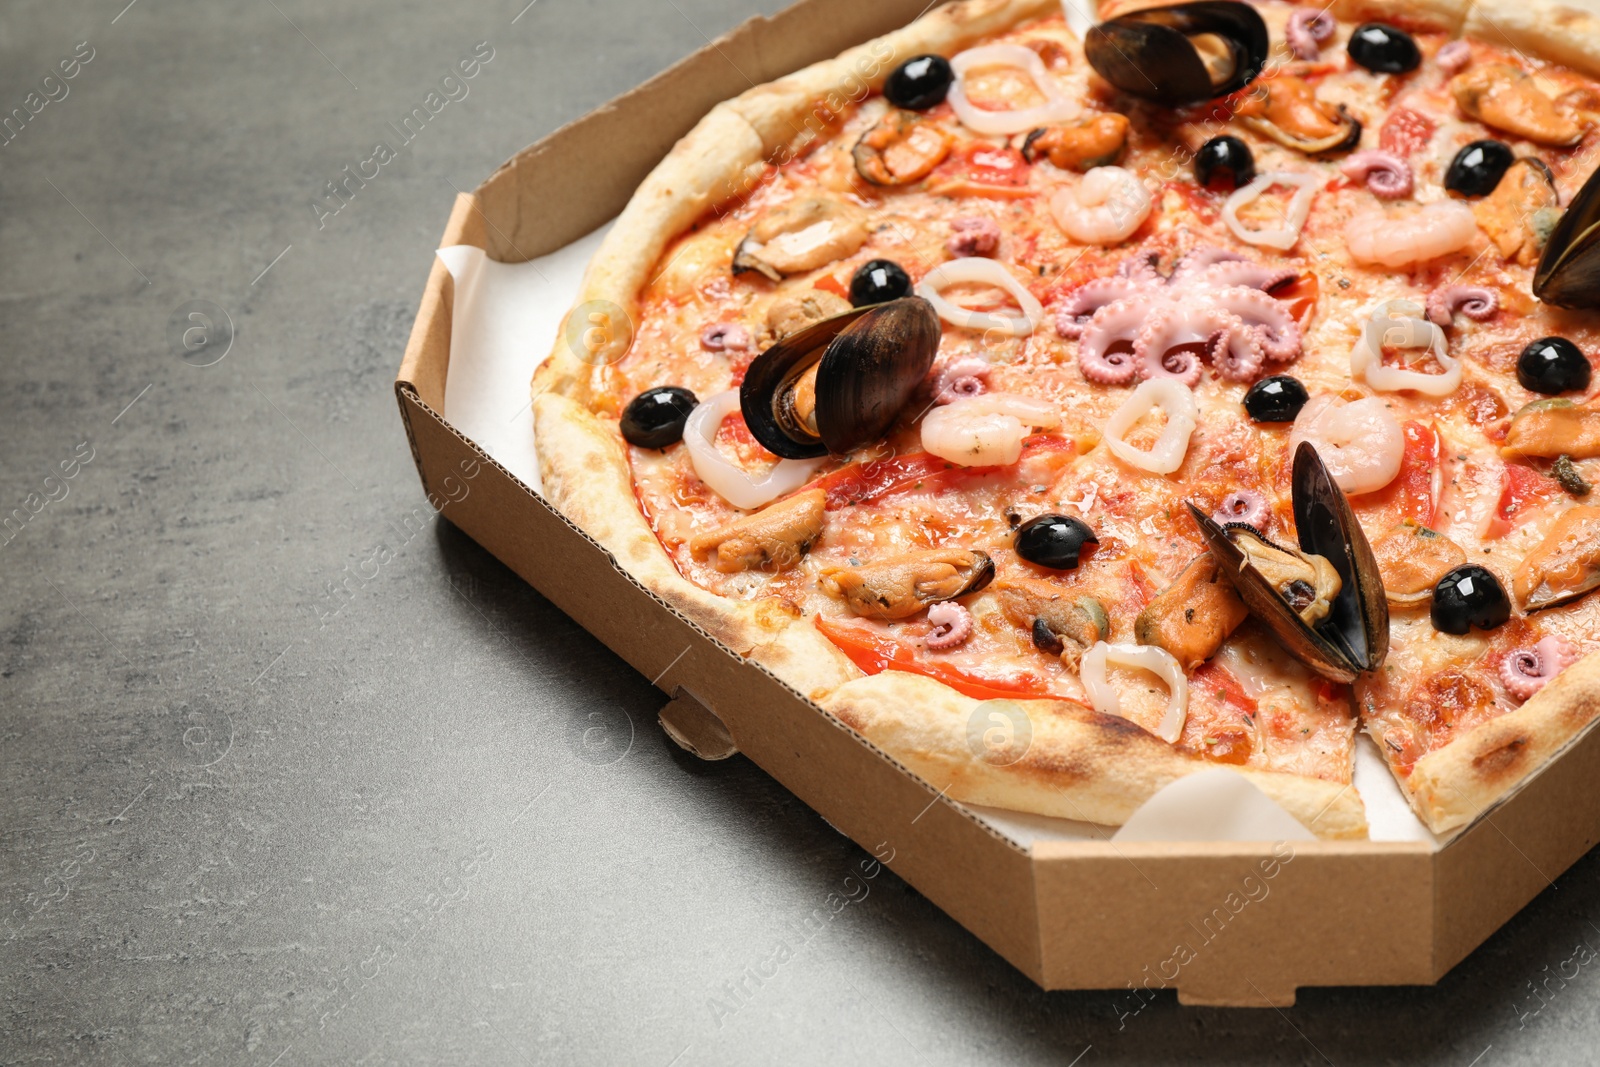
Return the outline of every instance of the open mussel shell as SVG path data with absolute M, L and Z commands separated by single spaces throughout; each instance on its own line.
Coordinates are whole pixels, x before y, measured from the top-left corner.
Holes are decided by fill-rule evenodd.
M 1561 216 L 1550 234 L 1535 272 L 1532 288 L 1535 296 L 1547 304 L 1576 309 L 1600 307 L 1600 169 L 1596 169 L 1588 179 Z
M 1199 0 L 1192 2 L 1131 12 L 1090 28 L 1085 43 L 1086 56 L 1095 70 L 1116 88 L 1131 95 L 1172 107 L 1189 105 L 1238 91 L 1257 77 L 1269 57 L 1270 39 L 1264 20 L 1250 5 L 1232 0 Z
M 817 323 L 774 344 L 751 363 L 740 389 L 741 410 L 752 435 L 766 448 L 781 457 L 799 459 L 846 453 L 883 438 L 928 374 L 937 353 L 940 331 L 938 315 L 926 300 L 913 296 L 846 312 Z
M 1338 682 L 1353 682 L 1360 673 L 1378 668 L 1387 655 L 1390 617 L 1376 558 L 1343 492 L 1337 487 L 1312 445 L 1302 442 L 1293 460 L 1292 495 L 1300 553 L 1324 557 L 1340 577 L 1340 590 L 1330 603 L 1327 615 L 1314 626 L 1308 624 L 1252 565 L 1236 542 L 1241 532 L 1221 527 L 1191 502 L 1189 508 L 1209 551 L 1217 559 L 1253 615 L 1260 619 L 1295 657 L 1322 676 Z

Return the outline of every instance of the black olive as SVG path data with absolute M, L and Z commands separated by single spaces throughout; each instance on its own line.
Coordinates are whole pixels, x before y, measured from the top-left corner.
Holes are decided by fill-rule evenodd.
M 1211 188 L 1217 179 L 1225 179 L 1231 188 L 1237 189 L 1247 184 L 1255 178 L 1255 166 L 1252 152 L 1248 145 L 1238 138 L 1230 135 L 1222 135 L 1211 139 L 1204 143 L 1196 154 L 1194 164 L 1196 179 L 1201 186 Z
M 1035 618 L 1032 627 L 1032 639 L 1035 646 L 1045 652 L 1055 654 L 1062 652 L 1065 646 L 1061 637 L 1054 632 L 1043 618 Z
M 1099 544 L 1093 529 L 1078 518 L 1053 513 L 1041 515 L 1023 524 L 1016 532 L 1014 546 L 1019 556 L 1029 562 L 1049 568 L 1066 570 L 1075 569 L 1079 564 L 1081 551 L 1085 543 Z
M 1431 610 L 1431 622 L 1438 631 L 1465 636 L 1473 625 L 1484 630 L 1491 630 L 1505 623 L 1511 615 L 1511 605 L 1505 589 L 1494 574 L 1480 565 L 1468 564 L 1453 569 L 1441 578 L 1434 588 Z
M 1368 22 L 1356 28 L 1347 44 L 1347 52 L 1355 63 L 1374 72 L 1396 74 L 1409 72 L 1417 68 L 1421 58 L 1419 48 L 1412 37 L 1394 26 L 1377 22 Z
M 1495 189 L 1515 158 L 1511 146 L 1496 140 L 1486 139 L 1471 142 L 1458 151 L 1448 168 L 1444 180 L 1445 189 L 1468 197 L 1486 196 Z
M 899 108 L 921 111 L 934 107 L 943 102 L 954 79 L 954 73 L 948 60 L 939 55 L 925 54 L 913 57 L 900 65 L 886 79 L 883 92 L 889 102 Z
M 857 308 L 883 303 L 910 295 L 912 290 L 912 283 L 907 273 L 899 264 L 887 259 L 874 259 L 862 265 L 853 275 L 849 290 L 850 303 Z
M 1564 337 L 1552 336 L 1533 341 L 1522 350 L 1517 363 L 1517 378 L 1525 389 L 1545 395 L 1554 395 L 1565 392 L 1586 390 L 1590 384 L 1591 368 L 1589 361 L 1574 343 Z
M 620 430 L 625 440 L 640 448 L 663 449 L 681 440 L 686 421 L 699 401 L 690 390 L 675 386 L 664 386 L 647 390 L 637 395 L 625 408 L 620 421 Z
M 1304 385 L 1296 378 L 1286 375 L 1264 378 L 1252 385 L 1245 395 L 1244 403 L 1247 413 L 1254 422 L 1292 422 L 1309 399 L 1309 395 Z

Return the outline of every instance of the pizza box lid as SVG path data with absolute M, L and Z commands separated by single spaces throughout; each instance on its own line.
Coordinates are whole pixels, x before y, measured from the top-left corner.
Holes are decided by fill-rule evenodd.
M 1432 983 L 1458 962 L 1600 840 L 1600 792 L 1587 787 L 1600 772 L 1600 736 L 1590 730 L 1511 796 L 1439 848 L 1420 842 L 1191 843 L 1040 842 L 1026 849 L 997 833 L 756 664 L 721 645 L 622 571 L 608 552 L 442 417 L 450 350 L 452 277 L 435 257 L 395 386 L 412 454 L 430 504 L 671 696 L 663 722 L 671 737 L 713 759 L 741 751 L 883 863 L 1044 988 L 1119 989 L 1118 1013 L 1134 1015 L 1162 988 L 1174 988 L 1183 1004 L 1287 1006 L 1300 986 Z M 641 85 L 517 153 L 473 192 L 455 198 L 439 245 L 472 244 L 499 262 L 521 262 L 560 248 L 612 218 L 671 145 L 717 102 L 905 24 L 927 8 L 922 0 L 801 0 L 772 18 L 756 17 Z

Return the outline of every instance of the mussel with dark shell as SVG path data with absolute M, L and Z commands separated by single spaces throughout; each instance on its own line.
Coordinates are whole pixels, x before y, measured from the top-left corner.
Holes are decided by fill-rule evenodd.
M 1116 88 L 1131 95 L 1172 107 L 1189 105 L 1238 91 L 1259 75 L 1269 56 L 1270 40 L 1266 25 L 1253 7 L 1235 0 L 1199 0 L 1191 2 L 1130 12 L 1090 28 L 1085 43 L 1086 56 L 1095 70 Z
M 1551 231 L 1536 269 L 1532 286 L 1534 295 L 1545 303 L 1575 309 L 1600 307 L 1600 169 L 1596 169 L 1574 197 Z
M 914 296 L 844 312 L 794 333 L 767 349 L 751 363 L 740 389 L 741 411 L 753 436 L 770 451 L 784 458 L 799 459 L 846 453 L 883 437 L 932 368 L 940 337 L 939 317 L 927 300 Z
M 1310 443 L 1302 443 L 1293 458 L 1292 496 L 1299 546 L 1274 545 L 1253 528 L 1236 523 L 1222 528 L 1191 502 L 1189 508 L 1206 544 L 1252 614 L 1262 621 L 1295 657 L 1322 676 L 1344 683 L 1381 665 L 1388 651 L 1389 627 L 1388 608 L 1376 558 L 1348 502 Z

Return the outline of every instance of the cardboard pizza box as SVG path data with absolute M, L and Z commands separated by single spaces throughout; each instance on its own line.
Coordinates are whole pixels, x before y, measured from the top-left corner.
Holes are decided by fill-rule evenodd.
M 1426 842 L 1179 843 L 1039 842 L 1027 848 L 997 832 L 762 669 L 723 647 L 620 570 L 607 552 L 443 418 L 453 290 L 449 271 L 435 258 L 395 386 L 401 414 L 423 487 L 445 516 L 670 695 L 662 725 L 677 742 L 708 759 L 743 753 L 1045 989 L 1122 989 L 1119 1012 L 1135 1014 L 1162 988 L 1174 988 L 1183 1004 L 1287 1006 L 1300 986 L 1434 983 L 1600 840 L 1600 791 L 1587 786 L 1600 775 L 1600 737 L 1591 731 L 1513 795 L 1441 846 Z M 558 249 L 614 217 L 653 166 L 715 103 L 905 24 L 925 9 L 925 0 L 802 0 L 771 19 L 756 17 L 651 80 L 517 154 L 451 210 L 441 243 L 480 246 L 497 262 L 520 262 Z

